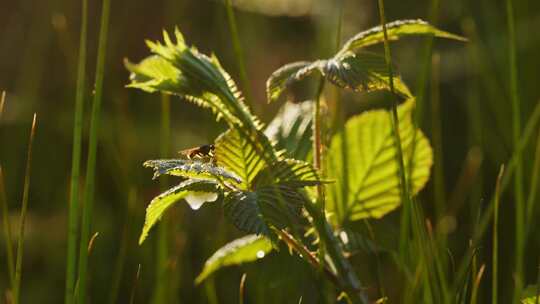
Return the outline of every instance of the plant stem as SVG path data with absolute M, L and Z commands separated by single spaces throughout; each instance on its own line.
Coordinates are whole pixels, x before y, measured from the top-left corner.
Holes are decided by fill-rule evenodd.
M 96 67 L 95 90 L 92 108 L 88 154 L 87 164 L 86 181 L 84 192 L 84 201 L 79 252 L 79 279 L 78 304 L 85 304 L 87 293 L 87 280 L 88 252 L 87 248 L 91 227 L 92 211 L 94 200 L 95 176 L 97 152 L 97 146 L 99 131 L 100 117 L 103 88 L 103 83 L 109 21 L 110 4 L 110 0 L 104 0 L 102 6 L 102 10 L 98 50 Z
M 514 290 L 514 302 L 517 302 L 521 293 L 523 277 L 523 263 L 524 253 L 525 231 L 525 209 L 523 190 L 522 151 L 517 151 L 516 156 L 516 164 L 514 177 L 515 213 L 515 223 L 516 227 L 515 234 L 515 268 L 516 286 Z M 519 144 L 521 129 L 521 116 L 520 101 L 518 91 L 516 49 L 513 5 L 512 0 L 506 0 L 507 24 L 509 43 L 509 57 L 510 79 L 510 87 L 513 123 L 513 136 L 514 148 Z
M 405 175 L 405 168 L 401 140 L 399 132 L 399 123 L 397 109 L 397 101 L 394 87 L 392 63 L 385 18 L 384 1 L 382 0 L 378 0 L 379 12 L 381 25 L 383 29 L 384 41 L 385 59 L 388 70 L 390 90 L 394 98 L 391 111 L 391 117 L 394 140 L 397 152 L 396 161 L 398 161 L 398 173 L 400 180 L 400 192 L 401 200 L 404 205 L 404 209 L 411 210 L 409 205 L 410 203 L 410 197 L 408 191 L 408 187 Z
M 232 0 L 225 0 L 228 22 L 229 29 L 231 34 L 236 61 L 244 91 L 246 102 L 249 106 L 251 99 L 251 92 L 246 70 L 244 59 L 245 59 L 243 49 L 240 42 L 236 19 L 232 5 Z
M 13 290 L 13 304 L 19 304 L 20 290 L 21 279 L 22 271 L 22 261 L 24 253 L 24 242 L 25 224 L 28 204 L 30 180 L 31 167 L 32 153 L 32 145 L 34 140 L 36 125 L 36 120 L 37 116 L 38 115 L 34 114 L 28 145 L 27 156 L 23 194 L 18 238 L 17 249 L 16 263 L 15 270 L 15 276 Z
M 84 105 L 83 106 L 86 78 L 86 52 L 87 30 L 87 4 L 88 0 L 82 0 L 81 19 L 81 29 L 79 47 L 77 81 L 74 116 L 72 157 L 72 163 L 70 187 L 70 198 L 68 220 L 68 239 L 66 269 L 65 303 L 70 304 L 74 303 L 74 293 L 76 273 L 77 236 L 80 216 L 79 191 L 80 163 L 81 159 L 82 132 Z
M 369 303 L 367 296 L 362 289 L 361 284 L 348 260 L 344 256 L 339 245 L 339 241 L 335 237 L 330 226 L 324 216 L 319 207 L 312 203 L 306 202 L 305 207 L 307 211 L 313 219 L 314 226 L 322 242 L 326 244 L 326 249 L 329 256 L 336 268 L 338 278 L 342 287 L 353 303 L 360 303 L 365 304 Z
M 535 155 L 533 168 L 530 189 L 527 201 L 527 226 L 529 231 L 531 230 L 535 204 L 538 191 L 539 182 L 538 181 L 540 173 L 540 131 L 537 138 Z
M 11 228 L 9 224 L 9 210 L 7 200 L 2 166 L 0 164 L 0 202 L 2 214 L 2 218 L 4 230 L 6 245 L 6 250 L 7 266 L 10 284 L 10 288 L 14 288 L 14 269 L 15 265 L 14 261 L 13 252 L 11 233 Z M 0 122 L 2 116 L 5 104 L 6 94 L 3 90 L 0 100 Z
M 2 217 L 5 237 L 6 243 L 6 255 L 7 259 L 6 261 L 8 270 L 8 274 L 10 283 L 10 287 L 13 288 L 14 284 L 14 261 L 12 243 L 11 233 L 11 229 L 9 223 L 9 213 L 7 202 L 7 198 L 5 190 L 3 171 L 2 167 L 0 165 L 0 196 L 2 212 Z
M 498 217 L 500 202 L 500 188 L 502 177 L 504 173 L 504 166 L 501 166 L 497 179 L 495 193 L 494 204 L 493 231 L 492 261 L 492 304 L 498 304 Z
M 167 267 L 169 256 L 169 229 L 170 225 L 169 216 L 165 215 L 158 229 L 158 236 L 156 244 L 157 257 L 156 262 L 156 274 L 154 296 L 153 303 L 158 304 L 168 303 L 168 288 L 169 284 L 168 267 Z M 168 157 L 169 151 L 170 127 L 170 96 L 162 93 L 161 104 L 161 118 L 160 141 L 160 156 L 164 158 Z M 160 179 L 160 186 L 161 190 L 165 190 L 167 187 L 167 178 L 163 179 Z

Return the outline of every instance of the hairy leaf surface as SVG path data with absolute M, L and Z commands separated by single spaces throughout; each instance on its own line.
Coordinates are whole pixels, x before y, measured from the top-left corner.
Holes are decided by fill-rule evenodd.
M 462 41 L 466 41 L 466 39 L 457 35 L 446 32 L 438 29 L 423 20 L 418 19 L 414 20 L 399 20 L 392 22 L 386 24 L 388 40 L 397 40 L 406 36 L 421 35 L 432 35 L 436 37 L 452 39 Z M 357 51 L 368 46 L 384 42 L 384 35 L 382 27 L 379 25 L 368 30 L 358 33 L 346 42 L 340 51 L 341 54 L 349 51 Z
M 369 92 L 379 90 L 390 90 L 388 71 L 384 57 L 370 52 L 361 52 L 357 54 L 352 52 L 348 52 L 343 54 L 339 54 L 328 60 L 318 60 L 307 65 L 303 62 L 289 65 L 279 69 L 268 79 L 267 85 L 269 101 L 275 101 L 285 89 L 293 83 L 301 80 L 316 73 L 320 74 L 324 78 L 338 87 L 351 90 L 357 92 Z M 405 97 L 410 97 L 411 93 L 399 76 L 394 75 L 393 79 L 396 92 Z
M 349 220 L 357 220 L 365 218 L 379 218 L 401 205 L 397 157 L 391 124 L 391 117 L 389 111 L 383 110 L 376 110 L 366 112 L 352 118 L 347 122 L 344 130 L 333 137 L 331 144 L 327 166 L 329 177 L 338 180 L 337 184 L 329 185 L 329 201 L 327 205 L 330 211 L 335 212 L 340 221 Z M 408 182 L 412 194 L 418 193 L 423 187 L 429 178 L 433 155 L 428 141 L 421 131 L 415 128 L 412 122 L 411 112 L 415 104 L 414 99 L 410 99 L 398 107 L 399 123 L 399 129 Z
M 212 181 L 220 183 L 228 183 L 237 184 L 242 183 L 242 179 L 232 172 L 230 172 L 225 169 L 215 165 L 197 160 L 175 159 L 163 159 L 161 160 L 149 160 L 144 163 L 144 167 L 150 167 L 154 169 L 154 179 L 163 174 L 187 178 Z
M 311 164 L 306 162 L 292 159 L 285 159 L 276 162 L 262 170 L 255 179 L 255 183 L 256 187 L 276 185 L 283 186 L 290 188 L 298 188 L 308 186 L 314 186 L 322 183 L 317 172 Z
M 226 217 L 239 229 L 248 233 L 262 234 L 274 239 L 275 237 L 271 230 L 271 226 L 280 229 L 293 226 L 297 224 L 305 198 L 298 192 L 293 189 L 283 186 L 267 186 L 258 188 L 256 191 L 239 191 L 230 193 L 224 200 L 224 212 Z
M 153 199 L 146 209 L 145 221 L 142 232 L 139 239 L 139 244 L 142 244 L 147 237 L 150 230 L 161 218 L 163 215 L 171 206 L 191 193 L 201 192 L 214 193 L 218 193 L 218 187 L 216 183 L 209 181 L 191 179 L 180 183 L 176 186 L 169 189 Z
M 157 42 L 147 41 L 148 47 L 155 55 L 145 59 L 137 64 L 126 62 L 126 66 L 132 73 L 130 87 L 138 88 L 150 92 L 158 91 L 178 95 L 201 106 L 209 108 L 215 113 L 218 119 L 222 118 L 231 126 L 245 125 L 250 128 L 260 128 L 258 120 L 252 115 L 247 107 L 243 102 L 242 96 L 233 80 L 222 67 L 215 56 L 209 57 L 199 52 L 196 48 L 187 46 L 181 33 L 176 28 L 175 32 L 176 44 L 172 41 L 167 32 L 163 32 L 163 42 Z
M 224 267 L 234 265 L 238 265 L 249 262 L 255 261 L 262 258 L 272 250 L 272 243 L 268 238 L 258 235 L 248 235 L 235 240 L 227 244 L 219 249 L 206 261 L 202 271 L 196 278 L 195 283 L 199 284 L 216 271 Z

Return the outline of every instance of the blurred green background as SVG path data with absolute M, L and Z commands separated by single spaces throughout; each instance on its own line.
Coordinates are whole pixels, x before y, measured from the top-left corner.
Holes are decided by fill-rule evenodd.
M 137 62 L 148 54 L 143 39 L 159 39 L 163 28 L 170 30 L 178 25 L 188 41 L 205 53 L 214 52 L 236 81 L 240 83 L 228 26 L 225 5 L 219 0 L 185 0 L 112 1 L 97 169 L 96 195 L 92 231 L 99 232 L 90 259 L 90 303 L 128 303 L 139 264 L 140 275 L 134 303 L 150 303 L 154 292 L 157 234 L 155 230 L 143 246 L 137 245 L 146 206 L 159 191 L 160 183 L 151 179 L 153 173 L 142 167 L 143 160 L 159 158 L 161 97 L 124 88 L 129 76 L 123 65 L 123 57 Z M 16 231 L 23 187 L 27 140 L 33 113 L 38 115 L 31 181 L 22 281 L 22 303 L 59 303 L 63 302 L 73 117 L 80 21 L 80 0 L 19 0 L 0 2 L 0 89 L 7 92 L 6 106 L 0 124 L 0 163 L 4 170 L 12 231 Z M 443 161 L 449 209 L 454 211 L 456 227 L 449 232 L 449 248 L 458 258 L 467 247 L 477 210 L 492 194 L 499 166 L 508 160 L 512 146 L 505 5 L 503 1 L 483 0 L 475 1 L 441 1 L 436 24 L 439 28 L 468 37 L 469 44 L 435 40 L 434 52 L 440 55 L 440 95 L 443 156 Z M 170 214 L 169 303 L 230 303 L 238 303 L 238 283 L 243 272 L 247 273 L 247 303 L 297 303 L 301 296 L 304 304 L 332 302 L 333 290 L 298 258 L 284 251 L 251 265 L 225 269 L 201 286 L 194 286 L 193 281 L 207 257 L 228 241 L 242 234 L 224 220 L 220 206 L 208 204 L 196 212 L 179 203 Z M 328 56 L 335 47 L 336 4 L 329 0 L 297 0 L 265 1 L 237 1 L 236 15 L 245 58 L 254 111 L 268 124 L 280 104 L 266 104 L 265 80 L 272 72 L 285 63 Z M 519 88 L 522 104 L 522 117 L 525 122 L 540 97 L 540 1 L 515 1 Z M 210 114 L 173 97 L 171 101 L 171 132 L 169 157 L 175 157 L 178 150 L 211 142 L 226 126 L 214 123 Z M 424 39 L 407 39 L 392 45 L 393 59 L 414 94 L 418 95 L 417 84 L 424 70 Z M 343 40 L 360 31 L 379 24 L 376 1 L 344 0 Z M 501 285 L 510 284 L 514 221 L 511 191 L 502 200 L 500 234 Z M 431 1 L 389 0 L 385 2 L 387 20 L 419 18 L 430 20 Z M 90 1 L 87 80 L 93 83 L 101 1 Z M 528 284 L 535 282 L 540 249 L 539 232 L 534 230 L 527 243 L 526 275 Z M 392 303 L 399 303 L 400 283 L 390 259 L 383 257 L 382 275 Z M 366 256 L 354 257 L 364 283 L 372 289 L 376 283 Z M 0 241 L 0 303 L 8 284 L 3 232 Z M 369 102 L 369 97 L 343 94 L 348 113 L 356 113 Z M 381 231 L 396 231 L 396 211 L 383 220 L 373 222 Z M 432 212 L 433 185 L 431 181 L 421 195 L 428 217 Z M 525 177 L 531 176 L 535 143 L 528 146 L 524 154 Z M 422 128 L 430 138 L 433 123 L 429 105 L 424 110 Z M 92 87 L 88 85 L 85 103 L 85 118 L 89 117 Z M 480 164 L 478 173 L 467 176 L 471 161 Z M 385 232 L 382 237 L 391 248 L 393 232 Z M 88 118 L 83 143 L 83 165 L 87 144 Z M 488 263 L 490 242 L 486 239 L 483 249 Z M 430 86 L 425 90 L 426 104 L 430 103 Z

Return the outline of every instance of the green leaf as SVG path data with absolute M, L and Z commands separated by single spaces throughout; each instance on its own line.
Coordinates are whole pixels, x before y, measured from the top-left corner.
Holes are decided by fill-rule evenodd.
M 327 205 L 329 211 L 334 212 L 340 222 L 348 220 L 357 220 L 365 218 L 379 218 L 401 205 L 396 151 L 392 132 L 390 111 L 382 110 L 376 110 L 363 113 L 350 119 L 343 130 L 332 138 L 327 166 L 329 178 L 338 179 L 337 183 L 329 186 L 329 199 Z M 414 127 L 411 113 L 415 103 L 414 99 L 410 99 L 398 107 L 399 128 L 407 176 L 412 195 L 418 193 L 423 187 L 429 178 L 433 155 L 429 142 L 420 130 Z M 414 149 L 412 167 L 410 161 Z
M 446 32 L 438 29 L 423 20 L 418 19 L 416 20 L 400 20 L 392 22 L 386 24 L 388 40 L 397 40 L 403 37 L 417 35 L 432 35 L 436 37 L 452 39 L 462 41 L 466 41 L 466 39 L 457 35 Z M 384 42 L 384 36 L 382 26 L 378 26 L 359 33 L 346 42 L 340 51 L 340 53 L 345 53 L 349 51 L 357 51 L 368 46 Z
M 264 131 L 269 138 L 276 142 L 276 149 L 285 150 L 288 157 L 301 160 L 306 160 L 312 147 L 312 116 L 314 101 L 305 101 L 300 103 L 286 102 L 281 108 L 278 113 Z
M 196 48 L 187 46 L 181 33 L 176 28 L 175 32 L 176 44 L 172 41 L 167 32 L 163 31 L 163 42 L 157 42 L 147 41 L 148 48 L 156 55 L 147 58 L 136 64 L 126 61 L 126 68 L 132 72 L 130 87 L 138 88 L 150 92 L 158 91 L 178 95 L 203 107 L 210 108 L 216 115 L 218 119 L 222 118 L 231 126 L 238 126 L 243 125 L 249 128 L 261 128 L 258 120 L 252 115 L 247 107 L 243 102 L 242 96 L 234 82 L 221 66 L 216 57 L 209 57 L 199 52 Z
M 232 172 L 230 172 L 225 169 L 210 163 L 208 163 L 196 160 L 176 159 L 164 159 L 160 160 L 149 160 L 144 163 L 144 167 L 150 167 L 154 169 L 154 179 L 164 174 L 192 179 L 204 180 L 217 182 L 221 184 L 238 184 L 242 183 L 242 179 Z
M 255 191 L 238 191 L 230 193 L 225 199 L 223 206 L 225 216 L 239 229 L 245 232 L 250 233 L 262 234 L 276 240 L 271 228 L 272 227 L 280 229 L 297 225 L 305 199 L 302 194 L 292 189 L 282 186 L 268 186 L 259 188 Z
M 278 99 L 286 88 L 294 81 L 296 77 L 294 76 L 302 70 L 309 67 L 313 63 L 306 61 L 296 62 L 285 65 L 273 72 L 266 82 L 267 94 L 267 99 L 269 103 Z
M 161 218 L 164 213 L 175 203 L 189 195 L 195 193 L 217 193 L 218 191 L 217 184 L 211 181 L 195 180 L 187 180 L 170 189 L 154 198 L 148 206 L 146 210 L 145 222 L 139 240 L 139 244 L 142 244 L 147 237 L 150 230 Z
M 215 142 L 215 156 L 218 166 L 225 168 L 234 173 L 242 179 L 241 190 L 250 190 L 252 182 L 257 173 L 265 166 L 266 160 L 260 155 L 266 150 L 262 143 L 252 136 L 242 134 L 237 130 L 230 129 L 218 137 Z
M 339 54 L 332 58 L 327 60 L 318 60 L 301 68 L 300 62 L 295 69 L 287 69 L 286 67 L 279 69 L 270 76 L 268 88 L 273 91 L 268 91 L 269 98 L 269 102 L 276 100 L 286 87 L 297 81 L 300 81 L 309 76 L 318 73 L 328 81 L 341 88 L 348 89 L 357 92 L 369 92 L 379 90 L 390 90 L 388 71 L 384 57 L 370 52 L 362 52 L 357 54 L 350 52 L 343 54 Z M 393 78 L 395 91 L 404 97 L 411 97 L 411 93 L 399 76 L 395 75 Z
M 284 186 L 293 189 L 308 186 L 313 186 L 321 184 L 322 182 L 312 164 L 302 161 L 291 159 L 285 159 L 276 162 L 262 170 L 255 179 L 256 188 L 274 185 Z
M 535 285 L 529 285 L 523 292 L 521 301 L 521 304 L 535 304 L 538 302 L 537 300 L 539 288 Z
M 255 261 L 262 258 L 272 250 L 272 244 L 270 240 L 262 236 L 254 235 L 248 235 L 230 242 L 218 250 L 206 261 L 202 271 L 196 278 L 195 283 L 199 284 L 216 271 L 224 267 L 234 265 L 238 265 L 249 262 Z

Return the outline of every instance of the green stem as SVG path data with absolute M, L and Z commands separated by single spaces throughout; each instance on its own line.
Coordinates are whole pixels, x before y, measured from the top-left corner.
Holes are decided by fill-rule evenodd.
M 516 162 L 514 178 L 515 212 L 515 223 L 516 227 L 515 234 L 515 273 L 516 285 L 514 291 L 514 302 L 517 302 L 521 293 L 523 277 L 523 263 L 524 253 L 525 231 L 525 209 L 523 189 L 522 151 L 517 151 L 516 156 Z M 514 147 L 518 146 L 521 130 L 521 124 L 520 101 L 518 93 L 516 47 L 515 36 L 513 2 L 512 0 L 506 0 L 507 24 L 509 44 L 510 92 L 511 97 L 513 124 L 513 137 Z
M 86 65 L 87 18 L 87 0 L 82 0 L 81 17 L 81 29 L 79 47 L 77 81 L 74 116 L 72 157 L 72 165 L 70 187 L 70 198 L 68 220 L 68 240 L 66 268 L 65 303 L 70 304 L 74 303 L 74 293 L 76 274 L 77 236 L 80 212 L 79 197 L 79 184 L 81 155 L 83 115 L 84 108 L 83 104 L 84 100 Z
M 22 271 L 22 261 L 24 253 L 24 241 L 25 225 L 28 203 L 30 180 L 31 167 L 32 153 L 32 147 L 35 134 L 36 124 L 36 120 L 37 116 L 34 114 L 32 125 L 30 133 L 29 141 L 27 153 L 27 160 L 26 165 L 24 186 L 23 191 L 22 206 L 21 210 L 19 230 L 17 247 L 17 251 L 15 271 L 15 276 L 13 290 L 13 304 L 19 304 L 20 290 L 21 279 Z
M 109 20 L 110 4 L 110 0 L 104 0 L 102 6 L 102 10 L 98 50 L 96 67 L 95 90 L 92 108 L 87 165 L 86 180 L 84 192 L 84 202 L 81 227 L 81 233 L 79 251 L 79 274 L 78 304 L 86 304 L 87 290 L 88 245 L 91 227 L 92 211 L 94 200 L 95 177 L 98 140 L 104 75 Z
M 498 304 L 498 221 L 498 217 L 500 202 L 500 190 L 501 182 L 504 171 L 504 166 L 501 166 L 498 176 L 496 184 L 494 203 L 493 230 L 492 260 L 492 304 Z
M 537 194 L 538 194 L 538 186 L 539 182 L 538 181 L 540 173 L 540 131 L 537 138 L 535 156 L 532 174 L 530 189 L 528 196 L 527 203 L 527 225 L 529 232 L 532 227 L 532 222 Z
M 398 172 L 400 180 L 400 192 L 401 200 L 405 206 L 404 209 L 411 210 L 409 204 L 410 204 L 407 181 L 405 175 L 405 168 L 401 140 L 399 132 L 399 123 L 397 109 L 397 102 L 393 79 L 393 72 L 391 56 L 386 25 L 386 21 L 384 9 L 384 0 L 378 0 L 379 12 L 381 25 L 383 29 L 384 39 L 385 58 L 388 70 L 390 89 L 394 97 L 391 112 L 391 117 L 394 140 L 397 152 L 396 160 L 398 161 Z M 408 214 L 405 211 L 404 214 Z
M 361 284 L 348 260 L 344 256 L 339 245 L 339 242 L 334 235 L 332 230 L 325 218 L 319 207 L 307 201 L 305 205 L 307 211 L 313 219 L 313 223 L 322 242 L 326 243 L 326 249 L 329 256 L 336 268 L 338 278 L 342 287 L 353 303 L 358 303 L 365 304 L 369 303 L 367 295 L 363 291 Z
M 5 190 L 3 171 L 2 167 L 0 165 L 0 202 L 2 210 L 2 218 L 3 224 L 6 243 L 6 250 L 7 264 L 10 286 L 12 289 L 14 285 L 14 265 L 14 261 L 12 243 L 11 233 L 11 229 L 9 224 L 7 198 Z
M 236 19 L 232 5 L 232 0 L 226 0 L 226 7 L 228 22 L 229 29 L 231 34 L 231 37 L 233 44 L 234 51 L 239 72 L 241 81 L 244 88 L 244 93 L 247 105 L 249 105 L 251 100 L 251 94 L 250 87 L 247 75 L 246 70 L 244 59 L 245 58 L 243 49 L 240 42 Z
M 3 170 L 0 164 L 0 202 L 2 214 L 2 218 L 6 243 L 6 250 L 7 264 L 10 286 L 12 289 L 14 285 L 14 262 L 12 242 L 11 233 L 11 229 L 9 223 L 9 211 L 5 189 Z M 3 91 L 0 98 L 0 122 L 2 116 L 5 104 L 6 97 L 6 93 L 7 92 Z
M 170 279 L 167 265 L 169 257 L 169 231 L 170 223 L 169 216 L 165 215 L 158 229 L 158 236 L 156 244 L 157 253 L 156 266 L 156 275 L 154 295 L 154 299 L 153 303 L 157 304 L 168 303 L 168 288 Z M 161 106 L 161 119 L 160 142 L 160 156 L 166 158 L 169 154 L 170 124 L 170 96 L 162 93 Z M 160 188 L 164 191 L 167 187 L 167 179 L 163 177 L 160 181 Z

